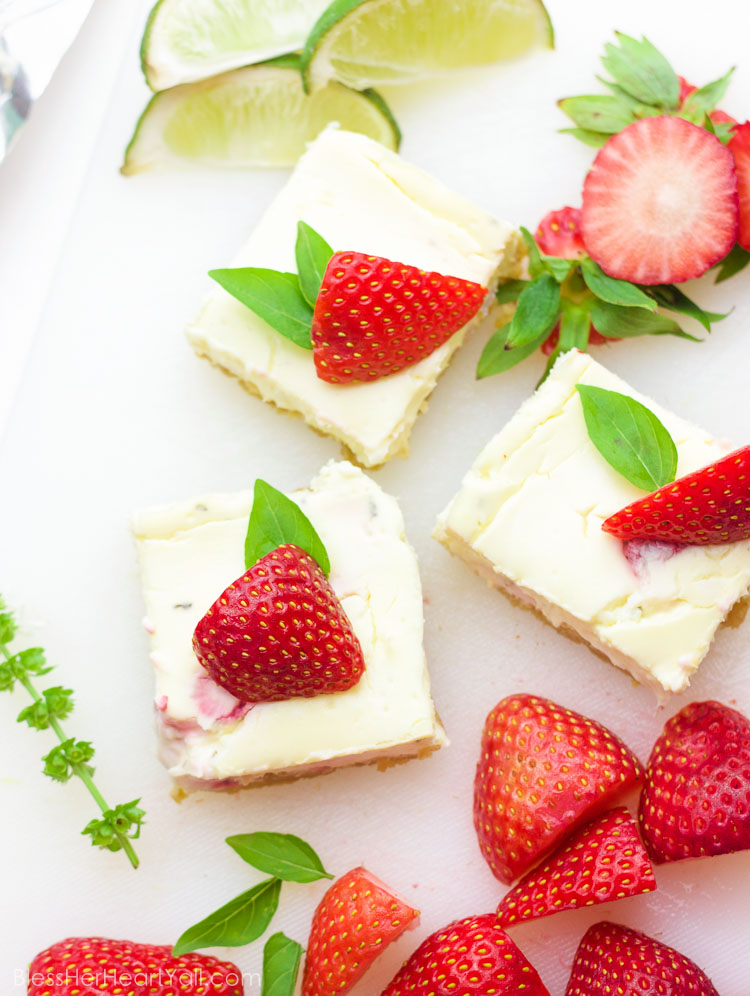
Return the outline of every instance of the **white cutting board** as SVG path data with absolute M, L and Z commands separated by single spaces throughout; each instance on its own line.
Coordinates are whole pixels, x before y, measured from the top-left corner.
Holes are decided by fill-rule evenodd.
M 58 787 L 38 774 L 50 738 L 13 724 L 25 698 L 0 696 L 0 789 L 3 895 L 0 991 L 22 993 L 13 976 L 40 948 L 67 935 L 91 933 L 163 943 L 258 879 L 222 842 L 228 834 L 269 828 L 301 834 L 314 844 L 333 873 L 363 862 L 424 910 L 421 928 L 388 951 L 355 992 L 376 995 L 420 938 L 454 918 L 491 910 L 502 893 L 479 855 L 471 820 L 472 779 L 483 717 L 501 696 L 523 690 L 543 694 L 595 717 L 622 734 L 644 760 L 666 717 L 690 699 L 717 698 L 750 712 L 750 625 L 722 631 L 690 692 L 660 709 L 649 692 L 488 588 L 429 538 L 430 528 L 477 451 L 532 389 L 543 365 L 539 356 L 510 373 L 477 384 L 472 373 L 487 332 L 476 335 L 455 360 L 413 433 L 412 456 L 374 473 L 379 484 L 400 498 L 424 576 L 427 648 L 436 700 L 453 745 L 436 756 L 383 772 L 371 767 L 233 795 L 199 793 L 176 805 L 154 751 L 148 647 L 128 518 L 132 510 L 209 491 L 245 488 L 259 475 L 286 489 L 304 485 L 338 446 L 257 401 L 190 351 L 181 332 L 210 286 L 206 270 L 227 264 L 285 178 L 284 172 L 195 173 L 123 179 L 116 173 L 129 131 L 148 93 L 138 73 L 136 34 L 132 36 L 0 456 L 0 584 L 21 612 L 30 640 L 43 643 L 59 669 L 52 680 L 75 688 L 78 707 L 69 729 L 97 745 L 100 783 L 112 803 L 142 796 L 149 820 L 138 848 L 143 868 L 133 873 L 122 856 L 96 852 L 77 832 L 95 813 L 79 786 Z M 566 123 L 554 105 L 557 97 L 591 90 L 601 48 L 615 28 L 647 33 L 685 75 L 701 84 L 740 64 L 725 108 L 743 118 L 750 109 L 749 15 L 744 0 L 718 0 L 698 19 L 683 2 L 551 0 L 559 47 L 512 64 L 423 84 L 388 94 L 404 129 L 403 154 L 495 214 L 533 226 L 548 209 L 576 201 L 592 151 L 555 132 Z M 555 996 L 562 996 L 575 946 L 589 924 L 607 916 L 641 928 L 685 951 L 709 972 L 722 996 L 748 996 L 750 852 L 660 868 L 657 894 L 543 920 L 512 932 Z M 734 310 L 704 346 L 665 338 L 619 343 L 597 353 L 612 369 L 677 412 L 741 444 L 750 440 L 747 382 L 750 271 L 717 289 L 706 279 L 689 290 L 710 310 Z M 305 942 L 312 911 L 325 886 L 285 886 L 276 927 Z M 259 971 L 261 944 L 232 953 L 244 970 Z

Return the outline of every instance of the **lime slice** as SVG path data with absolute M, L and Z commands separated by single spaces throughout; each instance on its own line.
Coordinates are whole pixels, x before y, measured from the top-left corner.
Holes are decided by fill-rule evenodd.
M 155 94 L 142 114 L 126 152 L 122 172 L 127 175 L 158 168 L 189 165 L 246 167 L 251 166 L 287 166 L 293 164 L 325 126 L 335 121 L 344 129 L 367 135 L 396 150 L 401 139 L 398 126 L 384 100 L 374 90 L 356 91 L 333 81 L 310 95 L 304 94 L 297 56 L 286 56 L 265 64 L 247 67 L 191 84 L 186 84 Z
M 453 69 L 486 64 L 513 57 L 538 44 L 553 46 L 553 29 L 542 0 L 371 0 L 334 0 L 313 27 L 305 45 L 301 65 L 307 89 L 313 89 L 334 78 L 355 88 L 405 82 Z
M 156 91 L 270 59 L 278 55 L 301 48 L 316 19 L 326 8 L 328 0 L 159 0 L 150 13 L 141 44 L 141 64 L 149 86 Z

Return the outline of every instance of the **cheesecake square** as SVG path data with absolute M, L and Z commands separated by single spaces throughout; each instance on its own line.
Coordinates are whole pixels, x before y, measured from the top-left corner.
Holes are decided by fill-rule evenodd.
M 339 766 L 422 756 L 448 743 L 432 701 L 423 644 L 423 597 L 416 555 L 406 539 L 403 518 L 396 500 L 383 492 L 368 476 L 348 462 L 328 462 L 308 488 L 291 494 L 313 524 L 326 547 L 331 561 L 330 581 L 361 643 L 366 671 L 355 688 L 333 694 L 251 705 L 240 702 L 208 677 L 191 648 L 194 627 L 223 590 L 244 572 L 244 542 L 252 499 L 251 492 L 207 496 L 170 507 L 151 509 L 134 516 L 133 523 L 142 580 L 155 681 L 155 710 L 160 756 L 172 776 L 187 787 L 226 788 L 270 780 L 322 773 Z
M 374 467 L 397 455 L 407 455 L 410 430 L 454 352 L 490 309 L 499 279 L 519 275 L 524 249 L 516 227 L 493 219 L 467 201 L 372 139 L 330 126 L 312 144 L 232 265 L 236 267 L 258 266 L 296 273 L 294 249 L 298 221 L 303 220 L 317 230 L 335 250 L 359 251 L 480 283 L 490 291 L 480 312 L 442 346 L 419 363 L 375 382 L 338 385 L 327 383 L 317 377 L 311 352 L 284 338 L 222 288 L 214 289 L 186 334 L 194 350 L 240 380 L 253 393 L 281 409 L 300 415 L 311 427 L 340 441 L 361 466 Z
M 481 452 L 457 494 L 439 518 L 433 535 L 491 584 L 538 611 L 555 627 L 570 632 L 659 694 L 683 692 L 709 649 L 717 629 L 750 585 L 750 542 L 698 547 L 641 541 L 624 543 L 601 530 L 604 519 L 645 494 L 617 473 L 602 457 L 589 439 L 576 384 L 588 384 L 629 395 L 649 407 L 669 430 L 678 450 L 678 478 L 714 461 L 734 448 L 642 396 L 587 355 L 574 350 L 560 356 L 547 380 Z

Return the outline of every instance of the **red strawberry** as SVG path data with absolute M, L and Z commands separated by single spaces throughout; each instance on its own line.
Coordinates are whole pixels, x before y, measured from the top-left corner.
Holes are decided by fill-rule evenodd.
M 750 720 L 737 711 L 714 701 L 691 703 L 670 719 L 653 748 L 646 774 L 639 810 L 640 824 L 646 846 L 654 861 L 661 863 L 687 858 L 729 853 L 750 848 Z
M 737 127 L 728 146 L 734 157 L 737 174 L 739 205 L 739 227 L 737 240 L 744 249 L 750 251 L 750 122 L 745 122 Z
M 581 211 L 577 208 L 566 206 L 561 209 L 549 212 L 539 224 L 535 236 L 538 247 L 544 254 L 567 259 L 579 259 L 585 256 L 586 252 L 580 227 Z
M 243 702 L 270 702 L 347 690 L 357 684 L 365 670 L 361 647 L 341 604 L 319 565 L 309 554 L 293 544 L 284 544 L 264 556 L 240 578 L 227 588 L 197 624 L 193 638 L 193 649 L 203 667 L 214 681 Z
M 420 912 L 410 906 L 361 866 L 339 879 L 327 891 L 314 913 L 304 970 L 301 996 L 333 996 L 347 992 L 356 983 L 388 945 L 408 930 L 418 925 Z
M 683 77 L 679 75 L 680 89 L 680 109 L 684 106 L 686 99 L 699 88 L 690 83 Z M 716 109 L 710 112 L 709 117 L 715 123 L 726 123 L 736 125 L 737 123 L 736 119 L 720 109 Z
M 425 996 L 483 996 L 488 993 L 497 996 L 550 996 L 538 974 L 520 950 L 501 928 L 493 913 L 453 922 L 444 929 L 429 936 L 417 949 L 383 992 L 382 996 L 405 996 L 417 991 Z
M 714 135 L 680 118 L 662 116 L 638 120 L 608 140 L 599 152 L 583 185 L 582 234 L 588 253 L 610 276 L 643 284 L 674 283 L 698 277 L 728 253 L 735 241 L 738 221 L 737 182 L 732 154 Z
M 171 947 L 96 938 L 70 938 L 54 945 L 37 955 L 29 969 L 28 996 L 87 996 L 93 994 L 131 996 L 171 996 L 178 992 L 183 996 L 242 996 L 244 990 L 241 971 L 233 964 L 206 955 L 190 954 L 176 958 L 171 956 Z
M 604 814 L 574 833 L 542 864 L 530 872 L 504 897 L 497 910 L 500 924 L 505 927 L 521 922 L 548 916 L 561 911 L 602 903 L 654 891 L 656 886 L 653 870 L 647 854 L 639 838 L 635 821 L 624 806 Z
M 712 464 L 680 478 L 674 482 L 630 504 L 604 521 L 602 529 L 623 540 L 641 538 L 693 545 L 730 543 L 750 539 L 750 446 L 744 446 Z
M 667 996 L 719 996 L 710 980 L 695 963 L 672 948 L 644 934 L 621 925 L 607 922 L 601 922 L 589 928 L 578 947 L 565 996 Z
M 507 884 L 518 878 L 573 829 L 610 806 L 616 797 L 639 782 L 642 772 L 639 761 L 620 739 L 599 723 L 543 699 L 521 693 L 502 700 L 487 717 L 475 782 L 474 821 L 481 849 L 496 878 Z
M 329 261 L 315 306 L 312 327 L 313 356 L 318 377 L 333 384 L 376 380 L 419 362 L 440 347 L 476 315 L 486 296 L 487 289 L 474 282 L 421 270 L 413 266 L 358 252 L 338 252 Z

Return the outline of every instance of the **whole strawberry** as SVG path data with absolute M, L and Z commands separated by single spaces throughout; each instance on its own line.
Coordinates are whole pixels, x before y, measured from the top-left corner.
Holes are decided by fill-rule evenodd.
M 285 543 L 267 554 L 224 591 L 196 626 L 193 638 L 194 652 L 209 675 L 216 683 L 244 702 L 270 702 L 348 690 L 358 683 L 364 670 L 364 661 L 359 641 L 341 604 L 321 568 L 311 556 L 295 545 Z
M 750 848 L 750 720 L 737 711 L 714 701 L 690 703 L 669 720 L 654 747 L 648 765 L 639 810 L 640 825 L 646 846 L 654 861 L 661 863 L 687 858 L 729 853 Z
M 700 545 L 731 543 L 750 539 L 750 446 L 744 446 L 710 465 L 699 469 L 632 503 L 605 520 L 601 528 L 622 540 L 639 539 L 663 540 L 667 542 Z
M 695 963 L 672 948 L 642 933 L 614 923 L 601 922 L 589 928 L 578 947 L 565 996 L 677 996 L 719 996 L 710 980 Z
M 75 937 L 58 942 L 36 956 L 30 965 L 28 996 L 88 996 L 92 994 L 107 996 L 179 996 L 243 996 L 244 990 L 241 971 L 233 964 L 205 955 L 191 954 L 174 958 L 169 947 L 100 938 Z
M 406 996 L 415 992 L 430 996 L 517 996 L 550 996 L 536 971 L 520 950 L 501 928 L 493 913 L 453 922 L 444 929 L 430 935 L 417 949 L 383 992 L 382 996 Z
M 504 897 L 497 910 L 499 922 L 505 927 L 572 909 L 603 903 L 654 891 L 656 884 L 652 866 L 640 840 L 634 819 L 623 806 L 604 814 L 571 835 L 546 861 L 531 871 Z
M 503 699 L 490 713 L 485 723 L 475 782 L 474 822 L 482 852 L 497 879 L 509 885 L 578 825 L 610 806 L 619 795 L 639 782 L 643 771 L 637 758 L 616 735 L 597 722 L 547 700 L 524 694 Z
M 372 381 L 397 372 L 422 360 L 441 346 L 476 315 L 486 296 L 487 289 L 474 282 L 419 269 L 413 266 L 358 252 L 337 252 L 329 261 L 315 306 L 312 327 L 313 356 L 318 377 L 332 384 L 344 384 L 356 381 Z
M 416 926 L 419 920 L 419 911 L 410 907 L 361 866 L 355 869 L 334 883 L 325 894 L 314 914 L 303 975 L 302 996 L 333 996 L 347 992 L 361 977 L 385 948 L 407 930 Z

